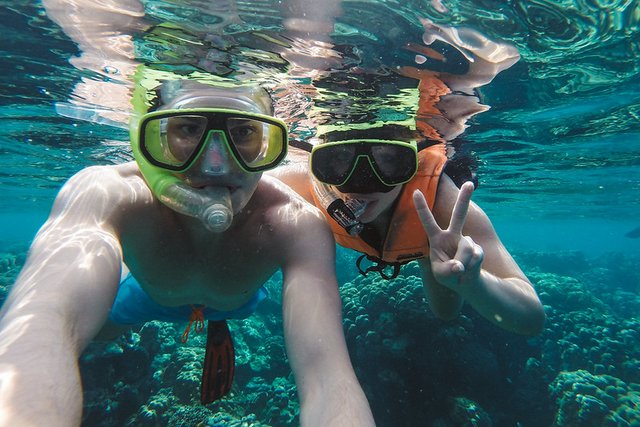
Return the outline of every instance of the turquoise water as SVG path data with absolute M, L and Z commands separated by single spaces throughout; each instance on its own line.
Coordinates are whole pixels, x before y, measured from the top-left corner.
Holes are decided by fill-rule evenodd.
M 381 75 L 383 70 L 410 62 L 410 57 L 403 48 L 406 42 L 420 43 L 421 33 L 417 18 L 427 18 L 447 26 L 471 26 L 492 39 L 514 43 L 523 58 L 481 89 L 482 102 L 492 109 L 473 118 L 463 136 L 481 163 L 478 173 L 481 185 L 474 197 L 499 227 L 517 218 L 532 225 L 570 228 L 575 219 L 593 220 L 596 228 L 608 228 L 612 236 L 621 236 L 638 221 L 640 115 L 639 111 L 637 5 L 633 2 L 562 2 L 520 2 L 509 5 L 446 5 L 450 12 L 441 14 L 425 3 L 401 2 L 401 7 L 392 2 L 380 2 L 380 8 L 361 13 L 362 3 L 346 2 L 341 16 L 340 51 L 360 49 L 355 57 L 369 73 L 367 86 L 371 88 L 364 105 L 374 118 L 385 106 L 385 98 L 376 96 L 375 88 L 388 95 L 398 94 L 398 87 L 414 85 L 410 80 Z M 53 108 L 54 103 L 66 103 L 71 95 L 84 105 L 95 106 L 90 99 L 80 99 L 71 92 L 80 79 L 119 81 L 102 70 L 74 69 L 67 60 L 79 54 L 78 48 L 46 15 L 39 3 L 13 2 L 2 9 L 2 27 L 9 36 L 3 48 L 0 143 L 2 148 L 2 186 L 5 197 L 0 213 L 38 213 L 44 217 L 59 185 L 74 172 L 89 164 L 119 162 L 129 158 L 124 130 L 60 117 Z M 248 8 L 245 28 L 236 23 L 233 32 L 250 31 L 263 26 L 271 36 L 282 22 L 275 10 L 267 8 L 267 3 L 240 4 Z M 255 39 L 236 37 L 236 45 L 222 62 L 240 70 L 245 64 L 234 64 L 232 55 L 263 52 Z M 361 88 L 350 88 L 327 77 L 323 94 L 329 105 L 333 96 L 365 94 Z M 621 238 L 606 239 L 606 250 L 637 250 L 639 246 Z M 273 79 L 274 67 L 267 54 L 255 60 L 257 71 Z M 174 12 L 169 3 L 158 2 L 155 12 L 159 21 Z M 576 230 L 570 238 L 580 240 L 590 238 Z M 361 105 L 352 105 L 350 111 L 360 113 Z M 27 236 L 36 229 L 29 221 Z M 358 30 L 369 37 L 356 37 Z
M 421 296 L 407 278 L 417 274 L 411 268 L 393 285 L 381 284 L 382 293 L 354 273 L 351 252 L 340 251 L 339 273 L 345 302 L 345 325 L 350 352 L 380 425 L 488 425 L 483 413 L 497 425 L 602 425 L 609 411 L 612 425 L 640 425 L 640 361 L 638 332 L 640 239 L 625 236 L 640 224 L 640 6 L 635 1 L 399 1 L 343 2 L 332 32 L 315 37 L 322 42 L 307 46 L 299 33 L 284 30 L 289 2 L 201 2 L 145 1 L 145 11 L 151 25 L 172 22 L 182 25 L 178 38 L 135 35 L 139 60 L 207 71 L 232 78 L 252 78 L 266 84 L 280 84 L 279 114 L 287 119 L 295 136 L 306 137 L 317 124 L 349 124 L 408 119 L 415 109 L 407 99 L 416 99 L 417 80 L 394 73 L 401 66 L 419 66 L 407 43 L 422 44 L 424 18 L 444 27 L 472 28 L 491 40 L 514 45 L 522 58 L 479 90 L 481 103 L 492 108 L 471 118 L 460 142 L 476 160 L 479 186 L 473 198 L 487 212 L 508 249 L 512 251 L 543 297 L 550 320 L 543 336 L 529 341 L 497 331 L 469 312 L 453 326 L 439 323 L 410 301 Z M 78 90 L 85 83 L 117 88 L 127 84 L 117 63 L 77 67 L 82 51 L 36 1 L 2 1 L 0 23 L 3 35 L 0 75 L 0 243 L 2 288 L 5 292 L 23 262 L 25 249 L 46 216 L 57 191 L 69 176 L 88 165 L 120 163 L 131 159 L 126 130 L 117 120 L 79 120 L 77 111 L 107 110 L 126 113 L 126 106 L 106 107 L 95 93 Z M 93 349 L 85 359 L 87 425 L 196 425 L 199 421 L 209 425 L 286 425 L 297 422 L 295 393 L 286 363 L 274 362 L 283 352 L 276 307 L 266 307 L 255 320 L 234 326 L 240 353 L 237 395 L 219 408 L 198 409 L 185 390 L 193 384 L 177 371 L 190 355 L 170 345 L 152 343 L 171 334 L 152 324 L 137 336 L 108 349 Z M 94 366 L 105 367 L 148 391 L 139 395 L 105 377 L 88 373 Z M 132 379 L 126 367 L 130 360 L 152 367 Z M 575 393 L 593 397 L 604 405 L 583 403 Z M 625 392 L 596 394 L 612 383 Z M 76 118 L 62 116 L 66 106 L 76 106 Z M 257 340 L 245 330 L 264 331 L 268 338 Z M 331 2 L 313 13 L 332 15 Z M 189 41 L 207 36 L 207 43 L 196 48 Z M 163 386 L 175 389 L 173 398 L 158 392 Z M 441 355 L 444 350 L 454 355 L 455 364 Z M 99 402 L 107 396 L 114 400 L 107 408 Z M 159 371 L 171 373 L 156 384 Z M 468 369 L 479 364 L 487 375 Z

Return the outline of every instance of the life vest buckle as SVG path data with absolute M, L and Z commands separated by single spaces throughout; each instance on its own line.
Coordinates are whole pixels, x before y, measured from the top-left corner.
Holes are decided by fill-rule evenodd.
M 381 259 L 381 258 L 366 254 L 362 254 L 355 262 L 360 274 L 366 277 L 368 273 L 373 271 L 378 273 L 383 279 L 388 280 L 394 279 L 399 275 L 401 266 L 408 262 L 388 262 Z M 369 262 L 374 263 L 365 270 L 362 269 L 361 265 L 365 257 Z M 393 268 L 390 274 L 385 271 L 389 268 Z

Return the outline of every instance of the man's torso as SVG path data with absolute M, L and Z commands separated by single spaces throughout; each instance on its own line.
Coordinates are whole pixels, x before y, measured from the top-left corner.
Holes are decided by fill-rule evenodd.
M 233 224 L 226 232 L 219 234 L 208 232 L 196 219 L 183 216 L 161 204 L 144 184 L 135 164 L 106 167 L 122 176 L 117 195 L 111 202 L 116 204 L 111 222 L 122 246 L 124 261 L 141 286 L 153 300 L 162 305 L 171 306 L 190 304 L 202 304 L 220 310 L 233 310 L 250 300 L 264 282 L 281 266 L 286 255 L 286 237 L 283 233 L 292 231 L 284 226 L 277 212 L 285 208 L 294 210 L 303 208 L 302 204 L 291 200 L 291 196 L 268 180 L 262 180 L 252 198 L 242 212 L 235 215 Z

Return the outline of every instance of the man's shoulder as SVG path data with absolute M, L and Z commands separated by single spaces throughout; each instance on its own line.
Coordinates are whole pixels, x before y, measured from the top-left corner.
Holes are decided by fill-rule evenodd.
M 130 186 L 134 183 L 138 182 L 143 183 L 143 179 L 136 164 L 133 161 L 128 163 L 115 165 L 100 165 L 87 167 L 79 171 L 68 180 L 65 184 L 65 188 L 72 188 L 80 186 L 86 188 L 99 188 L 106 189 Z
M 117 180 L 119 178 L 124 179 L 135 176 L 140 177 L 139 169 L 135 162 L 127 162 L 127 163 L 112 165 L 95 165 L 86 167 L 77 172 L 70 180 L 80 180 L 102 178 Z
M 301 216 L 308 217 L 310 221 L 316 219 L 325 221 L 319 209 L 307 201 L 287 185 L 278 179 L 271 177 L 263 176 L 260 191 L 263 191 L 262 196 L 269 200 L 268 209 L 281 213 L 289 214 L 293 214 L 299 217 Z
M 274 178 L 265 177 L 254 194 L 253 205 L 247 209 L 251 216 L 250 225 L 259 231 L 255 235 L 260 245 L 268 245 L 273 254 L 281 259 L 283 266 L 291 266 L 318 254 L 328 260 L 331 256 L 331 251 L 333 247 L 333 236 L 329 227 L 321 212 L 280 181 Z M 269 232 L 265 233 L 266 228 Z
M 80 170 L 65 183 L 58 195 L 57 200 L 67 203 L 73 201 L 87 204 L 92 203 L 107 203 L 115 206 L 127 201 L 142 199 L 151 194 L 134 162 L 124 164 L 114 165 L 91 166 Z
M 282 247 L 291 247 L 294 240 L 300 245 L 300 239 L 293 239 L 293 236 L 308 236 L 311 240 L 330 235 L 330 230 L 321 212 L 314 206 L 310 204 L 287 186 L 277 179 L 263 176 L 261 183 L 256 192 L 254 203 L 250 210 L 254 226 L 261 227 L 268 224 L 271 231 L 270 236 L 272 243 L 277 241 L 281 242 Z

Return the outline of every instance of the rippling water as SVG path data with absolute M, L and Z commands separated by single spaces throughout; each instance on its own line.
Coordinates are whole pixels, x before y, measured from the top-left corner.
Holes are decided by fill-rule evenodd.
M 498 224 L 515 220 L 550 221 L 561 219 L 620 220 L 623 228 L 637 222 L 640 203 L 640 85 L 638 60 L 640 7 L 636 1 L 426 1 L 321 2 L 301 3 L 265 0 L 204 2 L 144 1 L 145 26 L 131 29 L 137 61 L 158 64 L 185 72 L 196 69 L 235 79 L 253 79 L 277 89 L 278 114 L 288 120 L 295 136 L 308 137 L 319 125 L 411 120 L 415 114 L 418 81 L 413 74 L 397 72 L 403 69 L 436 69 L 440 66 L 415 48 L 425 47 L 425 19 L 442 28 L 471 29 L 497 43 L 514 45 L 522 58 L 479 89 L 480 103 L 492 107 L 468 120 L 466 130 L 456 141 L 478 160 L 479 189 L 474 197 Z M 58 188 L 69 175 L 88 164 L 115 163 L 130 159 L 126 129 L 62 116 L 70 106 L 81 112 L 116 111 L 116 121 L 122 122 L 127 107 L 110 105 L 127 89 L 126 67 L 109 57 L 99 62 L 82 50 L 53 22 L 41 4 L 29 1 L 6 2 L 0 10 L 0 26 L 6 38 L 2 48 L 0 155 L 0 185 L 5 195 L 2 212 L 46 212 Z M 446 58 L 445 73 L 464 73 L 467 65 L 461 51 L 439 40 L 431 46 Z M 93 35 L 111 41 L 115 52 L 119 47 L 117 36 L 87 24 Z M 96 86 L 99 90 L 82 90 L 83 86 Z M 115 116 L 102 114 L 104 123 Z

